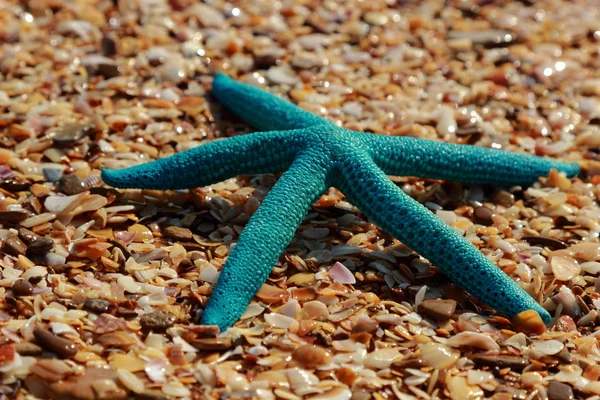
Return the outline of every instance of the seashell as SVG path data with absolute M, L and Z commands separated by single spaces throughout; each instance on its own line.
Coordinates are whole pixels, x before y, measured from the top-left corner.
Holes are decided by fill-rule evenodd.
M 570 280 L 579 274 L 581 270 L 581 267 L 578 262 L 570 258 L 566 257 L 559 256 L 551 257 L 550 263 L 553 273 L 557 280 L 564 281 Z
M 447 340 L 446 344 L 449 346 L 454 347 L 466 346 L 480 348 L 486 350 L 500 351 L 500 346 L 488 335 L 476 332 L 461 332 Z
M 326 305 L 319 301 L 309 301 L 304 304 L 302 308 L 303 316 L 305 318 L 310 319 L 325 318 L 329 316 L 329 311 Z
M 333 281 L 343 284 L 356 284 L 356 279 L 352 272 L 341 263 L 337 262 L 329 269 L 328 273 Z
M 297 321 L 293 318 L 286 316 L 282 314 L 272 313 L 268 313 L 270 314 L 265 314 L 265 322 L 272 327 L 277 328 L 287 329 L 291 327 L 295 322 L 297 325 Z
M 547 340 L 543 341 L 533 341 L 532 345 L 534 349 L 546 355 L 554 355 L 559 353 L 564 347 L 562 343 L 556 340 Z
M 436 343 L 428 343 L 420 347 L 421 352 L 420 357 L 423 361 L 425 365 L 438 369 L 448 369 L 455 365 L 460 356 L 459 352 L 442 344 Z
M 347 388 L 342 387 L 338 387 L 331 390 L 321 394 L 309 397 L 309 399 L 314 400 L 350 400 L 352 396 L 352 392 Z
M 475 399 L 483 398 L 483 390 L 477 386 L 469 384 L 466 378 L 459 376 L 454 376 L 448 378 L 447 385 L 448 391 L 452 400 Z
M 166 359 L 162 358 L 154 358 L 147 362 L 146 366 L 145 366 L 144 370 L 149 378 L 154 382 L 159 383 L 165 382 L 166 380 L 165 374 L 167 365 L 168 363 Z
M 263 284 L 260 288 L 256 295 L 259 298 L 263 301 L 270 303 L 286 302 L 289 297 L 289 292 L 280 288 L 267 284 Z
M 394 361 L 398 361 L 403 358 L 398 348 L 384 348 L 368 353 L 364 360 L 365 367 L 377 370 L 388 368 Z
M 475 370 L 469 370 L 467 373 L 467 380 L 469 384 L 474 385 L 486 383 L 491 381 L 494 380 L 494 376 L 490 373 L 485 371 Z
M 313 386 L 319 383 L 319 378 L 310 372 L 308 371 L 297 368 L 291 368 L 286 370 L 286 372 L 291 388 L 295 390 L 301 388 Z
M 129 371 L 124 369 L 117 369 L 116 374 L 122 384 L 128 389 L 136 393 L 143 393 L 145 390 L 145 385 L 142 380 L 139 379 L 136 375 Z
M 273 82 L 273 83 L 280 84 L 294 85 L 299 81 L 297 76 L 293 70 L 286 66 L 274 66 L 268 69 L 266 73 L 266 78 Z

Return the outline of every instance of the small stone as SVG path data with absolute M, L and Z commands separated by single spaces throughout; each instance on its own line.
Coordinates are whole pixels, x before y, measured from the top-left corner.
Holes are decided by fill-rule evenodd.
M 504 368 L 509 368 L 515 371 L 520 371 L 528 365 L 528 361 L 523 358 L 515 356 L 501 355 L 475 355 L 472 360 L 475 364 L 479 366 L 483 366 L 496 367 L 501 369 Z
M 196 335 L 196 337 L 201 338 L 216 338 L 218 335 L 220 331 L 219 327 L 216 325 L 198 325 L 194 326 L 190 326 L 189 329 L 193 331 Z
M 54 245 L 54 241 L 48 238 L 41 237 L 29 244 L 26 251 L 27 258 L 33 258 L 46 255 L 52 249 Z
M 426 316 L 428 316 L 441 321 L 445 321 L 450 319 L 454 313 L 457 305 L 456 301 L 452 300 L 425 300 L 419 304 L 418 308 L 418 312 Z
M 39 239 L 41 237 L 32 231 L 25 228 L 19 228 L 18 233 L 18 234 L 20 238 L 24 243 L 29 244 Z
M 114 35 L 106 35 L 102 38 L 101 43 L 101 47 L 102 55 L 106 57 L 112 57 L 116 55 L 117 53 L 117 46 L 116 41 Z
M 14 179 L 7 180 L 2 183 L 2 186 L 7 190 L 13 193 L 14 193 L 27 190 L 30 188 L 31 184 L 28 180 L 21 179 L 16 178 Z
M 121 317 L 126 318 L 133 318 L 138 316 L 137 312 L 136 312 L 133 310 L 123 307 L 118 307 L 116 311 L 116 314 Z
M 306 368 L 312 369 L 327 365 L 331 363 L 332 357 L 330 353 L 324 348 L 320 346 L 316 345 L 310 345 L 306 344 L 308 345 L 303 345 L 294 350 L 292 354 L 292 359 L 303 365 Z
M 176 319 L 176 315 L 166 311 L 160 310 L 158 311 L 154 311 L 143 315 L 140 319 L 140 325 L 145 329 L 156 331 L 163 331 L 171 326 L 175 323 Z
M 548 385 L 548 400 L 574 400 L 574 394 L 572 388 L 568 385 L 560 382 L 554 381 L 550 381 Z
M 114 64 L 102 63 L 97 66 L 97 68 L 96 73 L 101 76 L 102 76 L 106 79 L 108 79 L 116 77 L 120 75 L 121 70 L 119 66 Z
M 63 175 L 63 171 L 62 169 L 52 168 L 43 168 L 43 172 L 44 176 L 48 182 L 56 182 L 60 180 Z
M 67 264 L 56 264 L 58 265 L 53 265 L 49 267 L 52 272 L 52 273 L 59 274 L 66 274 L 73 268 L 71 265 Z
M 12 291 L 14 295 L 18 297 L 25 296 L 29 296 L 33 295 L 33 286 L 27 281 L 23 279 L 17 279 L 13 284 L 11 288 Z
M 75 143 L 79 141 L 84 138 L 86 134 L 89 129 L 89 125 L 75 124 L 66 125 L 56 131 L 51 136 L 54 143 L 59 144 L 66 145 Z
M 73 195 L 78 194 L 83 192 L 87 189 L 83 181 L 79 176 L 75 175 L 67 175 L 63 176 L 59 182 L 59 187 L 60 191 L 67 195 Z
M 16 236 L 11 236 L 6 239 L 3 244 L 2 250 L 6 253 L 15 256 L 24 255 L 28 247 Z
M 23 221 L 29 217 L 29 213 L 25 211 L 0 211 L 0 224 L 12 224 L 17 223 Z
M 390 290 L 390 296 L 392 300 L 398 303 L 405 302 L 403 301 L 408 301 L 409 297 L 409 296 L 406 290 L 398 287 L 392 287 Z
M 524 236 L 520 239 L 527 241 L 530 245 L 539 245 L 553 249 L 562 249 L 567 248 L 567 244 L 561 240 L 540 236 Z
M 203 338 L 199 339 L 192 340 L 190 344 L 196 348 L 201 351 L 217 351 L 224 350 L 228 349 L 232 347 L 232 342 L 231 338 Z
M 505 207 L 509 207 L 513 205 L 515 202 L 515 196 L 511 193 L 505 190 L 500 190 L 496 192 L 491 196 L 491 198 L 492 202 L 497 203 Z
M 97 314 L 101 314 L 107 312 L 112 304 L 107 300 L 103 299 L 88 299 L 84 304 L 84 309 L 85 309 L 92 312 Z
M 47 350 L 56 354 L 61 358 L 68 358 L 75 355 L 77 353 L 77 349 L 76 345 L 72 342 L 66 339 L 57 336 L 45 329 L 39 328 L 34 329 L 34 336 L 37 343 Z
M 484 206 L 479 206 L 481 207 L 476 207 L 474 210 L 474 219 L 477 224 L 479 224 L 488 226 L 493 225 L 493 218 L 494 214 L 493 211 L 488 208 Z
M 168 226 L 164 231 L 164 236 L 170 239 L 178 241 L 188 241 L 192 240 L 193 235 L 190 229 L 181 227 L 173 226 Z

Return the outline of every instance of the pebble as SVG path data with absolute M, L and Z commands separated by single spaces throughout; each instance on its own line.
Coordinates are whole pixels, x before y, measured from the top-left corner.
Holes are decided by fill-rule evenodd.
M 28 229 L 24 228 L 19 228 L 18 233 L 18 234 L 20 238 L 24 243 L 29 244 L 41 238 L 41 237 L 32 231 Z
M 32 258 L 42 256 L 49 252 L 54 246 L 54 241 L 45 237 L 41 237 L 36 240 L 30 243 L 27 248 L 26 253 L 27 257 Z
M 24 211 L 0 211 L 0 223 L 3 224 L 12 224 L 20 222 L 25 220 L 29 217 L 29 213 L 23 210 Z
M 89 299 L 85 301 L 83 308 L 97 314 L 101 314 L 107 312 L 112 304 L 107 300 L 103 299 Z
M 83 181 L 79 176 L 75 175 L 66 175 L 61 178 L 59 182 L 59 188 L 61 192 L 67 195 L 73 195 L 78 194 L 83 192 L 87 189 Z
M 488 226 L 493 225 L 493 220 L 494 212 L 490 209 L 484 206 L 478 206 L 480 207 L 475 207 L 474 212 L 474 219 L 477 224 L 485 225 Z
M 192 240 L 193 235 L 190 229 L 181 227 L 174 226 L 170 226 L 165 229 L 163 233 L 165 237 L 169 238 L 176 241 L 188 241 Z
M 301 364 L 306 368 L 312 369 L 324 366 L 330 364 L 332 360 L 331 354 L 324 348 L 320 346 L 307 344 L 308 345 L 303 345 L 295 349 L 292 354 L 292 359 L 293 359 Z
M 548 385 L 548 400 L 573 400 L 575 397 L 572 389 L 569 385 L 559 382 L 554 381 L 550 381 Z
M 120 67 L 119 66 L 115 64 L 102 63 L 97 66 L 96 73 L 101 76 L 102 76 L 106 79 L 108 79 L 116 77 L 120 75 L 121 71 Z
M 116 311 L 116 314 L 124 318 L 133 318 L 138 316 L 137 312 L 133 310 L 125 308 L 126 307 L 118 307 Z
M 14 295 L 19 297 L 22 296 L 31 296 L 33 293 L 33 286 L 27 281 L 23 279 L 17 279 L 13 284 L 11 288 L 12 291 Z
M 154 311 L 143 315 L 140 319 L 140 325 L 145 329 L 156 331 L 163 331 L 171 326 L 175 323 L 176 319 L 175 315 L 167 311 L 160 310 L 158 311 Z
M 190 342 L 192 346 L 201 351 L 215 351 L 226 350 L 232 347 L 233 343 L 231 338 L 199 338 L 201 339 L 196 339 Z
M 108 57 L 112 57 L 116 55 L 117 53 L 117 44 L 114 36 L 112 35 L 104 35 L 101 41 L 101 51 L 103 56 Z
M 537 245 L 550 248 L 551 249 L 562 249 L 567 248 L 567 244 L 561 240 L 540 236 L 524 236 L 520 239 L 527 241 L 530 245 Z
M 523 358 L 515 356 L 501 355 L 475 355 L 472 359 L 475 364 L 481 366 L 485 366 L 501 368 L 510 368 L 513 370 L 518 371 L 523 369 L 528 365 L 528 361 Z
M 422 314 L 433 318 L 437 320 L 445 321 L 451 318 L 455 311 L 457 303 L 453 300 L 425 300 L 420 303 L 418 307 L 418 311 Z
M 90 127 L 89 125 L 79 124 L 73 124 L 64 126 L 56 131 L 51 135 L 52 139 L 55 144 L 69 145 L 77 142 L 84 138 L 86 134 Z
M 4 241 L 2 249 L 5 253 L 15 256 L 24 255 L 28 247 L 20 240 L 18 236 L 14 235 L 9 237 Z
M 48 182 L 55 182 L 59 181 L 62 177 L 63 175 L 63 171 L 62 169 L 52 168 L 43 168 L 43 172 L 44 176 Z
M 405 289 L 397 287 L 392 287 L 390 290 L 390 296 L 392 300 L 398 303 L 401 303 L 409 300 L 409 295 Z
M 509 207 L 513 205 L 515 202 L 515 196 L 511 193 L 505 190 L 501 190 L 496 192 L 491 196 L 491 200 L 495 203 L 499 203 L 501 205 L 505 207 Z
M 41 346 L 47 350 L 52 352 L 56 354 L 61 358 L 68 358 L 73 356 L 77 353 L 77 349 L 76 345 L 72 342 L 66 339 L 56 336 L 47 330 L 40 328 L 36 328 L 33 333 L 37 343 Z

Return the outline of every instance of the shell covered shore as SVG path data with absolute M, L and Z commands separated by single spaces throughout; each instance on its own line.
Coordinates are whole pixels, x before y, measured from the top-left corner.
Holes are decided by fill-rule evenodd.
M 600 399 L 600 240 L 600 0 L 555 1 L 431 0 L 284 0 L 280 1 L 110 0 L 1 0 L 0 17 L 0 399 L 108 400 L 113 399 L 311 399 L 315 400 L 454 399 L 538 400 Z M 409 136 L 486 147 L 580 162 L 583 172 L 572 180 L 554 171 L 530 187 L 498 188 L 408 177 L 392 177 L 395 183 L 470 240 L 555 316 L 544 334 L 526 333 L 455 285 L 426 260 L 374 225 L 336 189 L 330 189 L 312 208 L 266 282 L 236 325 L 225 332 L 198 322 L 232 246 L 278 175 L 242 176 L 212 186 L 183 191 L 116 190 L 101 183 L 101 168 L 122 168 L 160 158 L 218 139 L 252 132 L 252 128 L 221 107 L 211 96 L 211 79 L 218 70 L 274 93 L 347 128 L 377 134 Z

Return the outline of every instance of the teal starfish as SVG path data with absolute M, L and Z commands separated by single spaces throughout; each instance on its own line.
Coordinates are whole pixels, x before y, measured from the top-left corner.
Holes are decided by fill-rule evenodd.
M 579 172 L 579 165 L 473 146 L 451 144 L 405 137 L 391 137 L 346 130 L 260 89 L 237 82 L 223 74 L 216 74 L 211 92 L 223 104 L 253 126 L 264 131 L 211 142 L 167 158 L 121 170 L 102 170 L 102 179 L 108 184 L 118 188 L 181 189 L 210 185 L 238 175 L 284 172 L 249 221 L 227 261 L 202 318 L 203 324 L 217 324 L 222 330 L 232 325 L 241 315 L 294 235 L 295 231 L 314 202 L 331 186 L 337 187 L 376 224 L 428 259 L 456 283 L 484 302 L 511 317 L 527 310 L 535 310 L 547 324 L 551 319 L 550 314 L 466 239 L 391 182 L 385 175 L 405 175 L 500 186 L 529 185 L 555 168 L 571 176 Z

